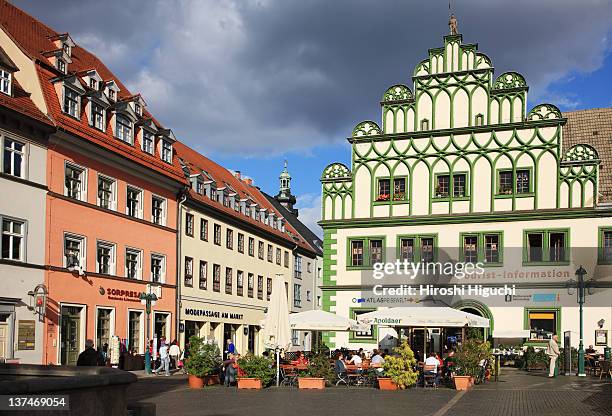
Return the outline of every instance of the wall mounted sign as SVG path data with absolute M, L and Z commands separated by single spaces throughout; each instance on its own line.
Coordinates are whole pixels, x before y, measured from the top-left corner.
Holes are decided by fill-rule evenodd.
M 595 330 L 595 345 L 598 346 L 607 346 L 608 342 L 608 330 Z
M 35 350 L 35 320 L 18 320 L 18 335 L 17 350 Z
M 110 300 L 126 301 L 133 302 L 140 302 L 139 296 L 141 292 L 134 290 L 130 290 L 111 288 L 106 289 L 107 298 Z
M 224 312 L 208 310 L 191 308 L 185 308 L 185 315 L 190 316 L 197 316 L 224 319 L 242 320 L 244 316 L 243 314 Z

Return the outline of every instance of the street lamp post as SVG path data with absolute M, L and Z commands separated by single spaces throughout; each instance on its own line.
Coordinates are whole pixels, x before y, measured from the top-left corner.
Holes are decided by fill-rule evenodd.
M 151 308 L 155 303 L 158 299 L 156 294 L 151 292 L 149 286 L 149 293 L 141 292 L 139 298 L 142 303 L 146 305 L 146 339 L 147 339 L 145 351 L 145 370 L 146 374 L 151 374 L 151 355 L 149 347 L 150 331 L 150 320 Z
M 580 330 L 579 339 L 578 362 L 578 377 L 586 377 L 585 368 L 585 355 L 583 339 L 583 306 L 585 302 L 585 291 L 586 285 L 584 277 L 587 273 L 582 264 L 575 272 L 578 280 L 576 285 L 577 289 L 577 301 L 579 305 L 579 320 Z

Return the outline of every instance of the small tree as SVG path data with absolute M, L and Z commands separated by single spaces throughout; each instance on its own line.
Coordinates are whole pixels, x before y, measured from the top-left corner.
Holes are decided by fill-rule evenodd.
M 490 343 L 475 339 L 468 339 L 463 342 L 455 356 L 456 368 L 456 375 L 476 376 L 480 369 L 480 362 L 485 359 L 488 359 L 491 363 Z
M 310 377 L 322 378 L 330 382 L 334 381 L 335 377 L 335 373 L 330 364 L 328 356 L 322 354 L 318 354 L 313 357 L 309 361 L 308 369 L 304 372 L 303 376 Z
M 189 356 L 185 363 L 185 368 L 189 374 L 199 377 L 203 377 L 216 374 L 222 363 L 220 351 L 216 343 L 206 343 L 204 339 L 193 335 L 189 340 Z
M 241 370 L 245 373 L 247 378 L 256 378 L 261 380 L 263 386 L 268 385 L 274 378 L 276 373 L 273 367 L 273 361 L 269 358 L 257 356 L 250 354 L 248 354 L 238 360 L 238 364 Z
M 394 349 L 396 356 L 391 356 L 385 357 L 385 361 L 383 366 L 386 376 L 389 376 L 394 383 L 401 389 L 404 389 L 413 386 L 417 383 L 418 374 L 414 369 L 416 362 L 413 351 L 411 349 L 407 341 L 404 341 L 400 346 Z

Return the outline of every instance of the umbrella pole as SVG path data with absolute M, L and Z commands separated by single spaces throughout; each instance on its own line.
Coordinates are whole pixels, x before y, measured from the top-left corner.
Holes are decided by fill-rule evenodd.
M 280 375 L 280 366 L 279 368 L 280 362 L 280 351 L 277 347 L 276 352 L 276 386 L 278 387 L 280 384 L 280 379 L 279 381 Z

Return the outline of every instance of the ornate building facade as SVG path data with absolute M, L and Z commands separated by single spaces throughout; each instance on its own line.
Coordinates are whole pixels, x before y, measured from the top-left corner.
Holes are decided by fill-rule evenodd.
M 416 306 L 447 305 L 479 314 L 491 320 L 490 332 L 529 330 L 529 342 L 539 345 L 552 335 L 571 331 L 572 345 L 578 345 L 578 305 L 572 291 L 575 270 L 581 265 L 587 270 L 590 288 L 585 315 L 585 345 L 596 345 L 596 331 L 610 330 L 612 308 L 609 300 L 611 281 L 612 211 L 609 196 L 609 152 L 604 137 L 596 136 L 608 119 L 595 117 L 593 111 L 562 114 L 554 104 L 527 105 L 528 84 L 522 75 L 510 71 L 495 77 L 492 61 L 473 44 L 463 44 L 461 34 L 446 35 L 442 47 L 429 49 L 429 56 L 414 68 L 412 88 L 401 83 L 388 88 L 381 99 L 382 123 L 369 121 L 359 122 L 348 139 L 352 148 L 351 167 L 332 162 L 322 174 L 322 226 L 324 230 L 323 309 L 353 318 L 368 311 L 395 306 Z M 467 277 L 417 274 L 415 278 L 396 276 L 379 281 L 371 278 L 375 263 L 398 261 L 429 263 L 447 261 L 482 262 L 484 273 Z M 515 287 L 514 295 L 488 298 L 476 295 L 438 297 L 426 292 L 408 296 L 387 296 L 374 289 L 377 284 L 394 287 L 434 283 L 446 288 L 456 284 L 477 284 L 490 288 L 508 285 Z M 326 341 L 333 346 L 367 347 L 399 334 L 390 328 L 373 327 L 368 332 L 328 333 Z M 430 339 L 441 331 L 421 328 L 405 333 L 413 339 Z

